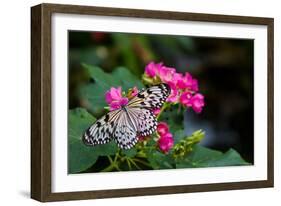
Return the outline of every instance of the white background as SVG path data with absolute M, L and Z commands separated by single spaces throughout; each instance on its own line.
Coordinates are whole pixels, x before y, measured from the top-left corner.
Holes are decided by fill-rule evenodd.
M 41 204 L 29 198 L 30 170 L 30 120 L 30 6 L 41 3 L 41 1 L 32 0 L 26 1 L 20 1 L 10 0 L 1 2 L 0 12 L 1 16 L 0 20 L 1 24 L 0 41 L 0 58 L 1 62 L 0 89 L 1 99 L 0 103 L 1 119 L 1 136 L 0 157 L 0 183 L 1 205 L 38 205 Z M 281 65 L 281 49 L 280 45 L 281 31 L 281 19 L 280 6 L 276 0 L 268 0 L 264 1 L 254 0 L 181 0 L 124 0 L 120 1 L 112 0 L 103 1 L 91 0 L 76 1 L 72 0 L 65 1 L 44 1 L 55 3 L 66 3 L 90 5 L 134 8 L 153 9 L 177 11 L 212 13 L 239 15 L 266 16 L 275 18 L 275 105 L 281 105 L 281 98 L 279 90 L 281 86 L 281 75 L 280 71 Z M 151 205 L 155 204 L 168 205 L 176 204 L 185 205 L 224 205 L 233 206 L 250 204 L 251 205 L 280 205 L 281 187 L 281 168 L 280 164 L 281 154 L 281 143 L 280 138 L 281 134 L 280 121 L 280 107 L 276 106 L 275 112 L 275 188 L 200 193 L 154 196 L 123 198 L 118 198 L 102 200 L 92 200 L 50 203 L 46 205 L 120 205 L 143 205 L 147 204 Z
M 52 50 L 52 82 L 53 88 L 52 111 L 52 155 L 52 176 L 52 192 L 58 192 L 81 191 L 104 189 L 131 188 L 175 185 L 187 185 L 205 183 L 248 181 L 253 180 L 265 180 L 267 175 L 266 169 L 267 161 L 267 142 L 266 138 L 267 132 L 267 98 L 267 72 L 265 68 L 267 67 L 267 33 L 266 26 L 251 26 L 215 23 L 200 23 L 177 21 L 137 19 L 127 18 L 119 18 L 75 15 L 63 14 L 54 14 L 52 20 L 52 39 L 53 43 Z M 67 106 L 67 74 L 68 66 L 67 59 L 68 47 L 67 34 L 68 30 L 100 31 L 131 32 L 132 28 L 135 33 L 171 34 L 197 36 L 244 38 L 255 39 L 254 54 L 254 61 L 255 69 L 254 73 L 255 83 L 254 93 L 255 105 L 254 134 L 256 134 L 254 141 L 255 152 L 254 154 L 255 166 L 250 166 L 205 168 L 173 170 L 168 172 L 163 170 L 159 171 L 132 172 L 87 174 L 79 175 L 67 175 Z

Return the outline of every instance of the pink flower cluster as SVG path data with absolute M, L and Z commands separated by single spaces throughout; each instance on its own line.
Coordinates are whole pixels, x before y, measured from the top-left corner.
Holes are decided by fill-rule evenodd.
M 172 134 L 170 133 L 168 125 L 164 122 L 160 122 L 157 127 L 157 131 L 160 136 L 160 138 L 158 140 L 158 146 L 161 151 L 165 153 L 169 153 L 167 152 L 172 148 L 174 144 L 174 140 Z
M 105 99 L 107 103 L 110 107 L 110 111 L 112 111 L 120 108 L 128 103 L 128 99 L 127 97 L 123 97 L 122 94 L 121 87 L 116 88 L 112 87 L 111 88 L 109 91 L 107 91 L 105 95 Z
M 127 96 L 125 97 L 122 96 L 122 91 L 121 87 L 116 88 L 112 87 L 105 93 L 105 99 L 107 103 L 110 107 L 110 111 L 117 110 L 115 109 L 120 109 L 122 106 L 127 105 L 127 104 L 129 100 L 130 99 L 138 94 L 139 91 L 138 91 L 137 87 L 133 87 L 133 88 L 129 90 Z
M 150 62 L 145 68 L 145 73 L 146 77 L 156 81 L 156 82 L 160 80 L 162 82 L 169 84 L 171 90 L 171 94 L 166 101 L 174 103 L 179 103 L 179 102 L 183 105 L 187 107 L 191 107 L 195 112 L 200 113 L 205 104 L 204 101 L 204 96 L 198 92 L 199 88 L 197 79 L 193 78 L 187 71 L 184 75 L 181 73 L 177 73 L 175 68 L 165 66 L 163 63 L 158 63 Z

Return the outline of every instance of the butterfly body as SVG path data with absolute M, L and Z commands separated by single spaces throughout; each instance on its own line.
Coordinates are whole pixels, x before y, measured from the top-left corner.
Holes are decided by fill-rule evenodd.
M 121 149 L 130 149 L 136 144 L 138 140 L 138 136 L 147 136 L 151 134 L 156 130 L 157 126 L 157 122 L 156 117 L 152 110 L 161 108 L 163 104 L 166 100 L 170 93 L 170 87 L 166 84 L 160 84 L 151 87 L 140 92 L 128 102 L 128 104 L 123 106 L 119 109 L 109 112 L 96 121 L 94 124 L 87 129 L 82 138 L 83 141 L 86 145 L 93 146 L 100 144 L 105 144 L 113 139 Z

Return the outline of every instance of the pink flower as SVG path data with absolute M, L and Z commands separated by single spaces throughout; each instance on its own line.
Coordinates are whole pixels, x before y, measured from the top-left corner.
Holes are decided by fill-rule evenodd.
M 113 101 L 109 104 L 110 108 L 110 111 L 116 110 L 121 108 L 123 105 L 127 105 L 128 101 L 128 99 L 123 97 L 121 99 L 117 101 Z
M 191 98 L 190 103 L 192 106 L 193 110 L 197 113 L 201 113 L 202 109 L 204 106 L 205 105 L 204 100 L 204 96 L 202 94 L 198 93 L 196 94 Z
M 169 132 L 169 128 L 167 123 L 163 122 L 159 122 L 157 127 L 157 131 L 160 136 L 164 135 Z
M 158 63 L 150 62 L 145 68 L 145 73 L 148 77 L 152 77 L 153 78 L 157 76 L 162 80 L 160 81 L 167 83 L 173 81 L 174 75 L 176 72 L 175 68 L 164 66 L 162 62 Z
M 116 88 L 112 87 L 111 87 L 109 91 L 106 92 L 105 97 L 106 102 L 109 104 L 111 112 L 112 111 L 121 108 L 121 106 L 126 105 L 128 102 L 128 98 L 122 97 L 122 94 L 121 87 Z
M 159 63 L 157 64 L 153 62 L 150 62 L 145 68 L 145 72 L 147 76 L 151 77 L 155 77 L 158 73 L 159 72 L 159 68 L 163 67 L 162 66 L 162 63 Z
M 192 106 L 191 101 L 192 97 L 192 93 L 188 91 L 184 92 L 183 92 L 180 97 L 179 99 L 180 103 L 188 107 Z
M 139 91 L 138 91 L 137 87 L 133 87 L 132 89 L 129 89 L 129 91 L 127 95 L 128 99 L 131 99 L 138 94 Z
M 173 137 L 171 133 L 167 133 L 165 134 L 159 138 L 158 143 L 159 148 L 162 152 L 166 153 L 173 147 L 174 143 Z
M 183 77 L 184 76 L 180 73 L 174 73 L 172 80 L 172 82 L 176 85 L 178 84 L 178 80 L 179 82 Z
M 198 84 L 198 80 L 196 79 L 192 79 L 192 80 L 189 86 L 188 87 L 193 91 L 198 92 L 199 89 Z
M 163 122 L 159 122 L 158 126 L 157 127 L 157 131 L 160 136 L 160 138 L 158 140 L 158 144 L 159 148 L 162 152 L 167 153 L 172 147 L 174 143 L 173 137 L 171 133 L 169 132 L 169 128 L 167 123 Z
M 193 91 L 197 92 L 199 88 L 198 87 L 198 83 L 197 79 L 195 79 L 187 72 L 184 74 L 186 75 L 182 77 L 182 78 L 178 80 L 177 85 L 180 89 L 185 89 L 187 88 L 191 90 L 192 91 Z
M 157 115 L 160 113 L 161 109 L 154 109 L 153 112 L 156 116 Z
M 109 105 L 112 101 L 116 100 L 120 100 L 118 99 L 122 98 L 121 91 L 121 87 L 116 88 L 112 87 L 111 87 L 109 91 L 107 91 L 105 95 L 106 101 Z
M 158 71 L 158 75 L 163 82 L 167 83 L 172 81 L 175 73 L 176 73 L 176 72 L 175 68 L 168 67 L 164 66 L 160 66 L 162 67 L 159 67 Z
M 145 73 L 148 78 L 150 84 L 159 83 L 159 78 L 163 82 L 168 84 L 171 89 L 171 93 L 167 99 L 167 102 L 176 103 L 180 102 L 182 104 L 187 107 L 192 107 L 196 113 L 200 113 L 205 104 L 204 101 L 204 95 L 195 93 L 199 91 L 198 83 L 197 79 L 193 78 L 192 75 L 187 72 L 185 74 L 177 73 L 175 68 L 165 66 L 163 63 L 158 63 L 150 62 L 145 68 Z M 158 115 L 159 109 L 153 112 Z
M 179 93 L 177 88 L 175 84 L 171 82 L 169 83 L 168 83 L 170 87 L 171 91 L 171 93 L 167 99 L 167 102 L 171 102 L 174 103 L 178 102 L 178 93 Z
M 133 87 L 131 94 L 133 97 L 137 95 L 139 91 L 138 91 L 137 87 Z

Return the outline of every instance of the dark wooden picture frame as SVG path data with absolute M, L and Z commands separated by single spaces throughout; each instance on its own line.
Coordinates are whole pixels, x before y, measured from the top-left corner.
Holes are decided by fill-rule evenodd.
M 274 179 L 274 167 L 273 162 L 274 147 L 273 136 L 274 132 L 273 111 L 274 106 L 273 69 L 273 38 L 274 21 L 272 18 L 250 17 L 221 15 L 159 11 L 127 9 L 82 6 L 49 4 L 41 4 L 31 8 L 31 93 L 31 197 L 42 202 L 53 201 L 73 200 L 97 198 L 122 197 L 126 196 L 153 195 L 177 193 L 212 191 L 257 188 L 273 187 Z M 224 183 L 206 184 L 175 186 L 153 187 L 145 188 L 123 189 L 88 191 L 53 193 L 51 189 L 51 180 L 52 174 L 51 165 L 51 124 L 52 120 L 51 109 L 51 100 L 52 96 L 51 89 L 51 16 L 55 13 L 61 13 L 85 15 L 94 15 L 162 19 L 191 21 L 210 22 L 233 23 L 257 25 L 263 25 L 267 26 L 267 49 L 268 57 L 267 61 L 268 95 L 268 123 L 267 140 L 268 144 L 267 151 L 267 180 Z

